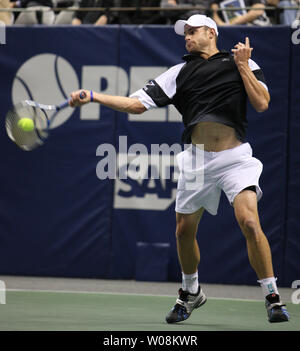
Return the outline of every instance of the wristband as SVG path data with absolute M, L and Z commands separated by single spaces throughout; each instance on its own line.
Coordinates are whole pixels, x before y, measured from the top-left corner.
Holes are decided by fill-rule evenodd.
M 90 94 L 90 102 L 93 102 L 93 92 L 91 89 Z

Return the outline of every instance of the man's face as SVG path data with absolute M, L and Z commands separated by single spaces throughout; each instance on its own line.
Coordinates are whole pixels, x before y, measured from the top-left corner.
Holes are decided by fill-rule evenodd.
M 192 27 L 188 25 L 185 25 L 184 36 L 185 34 L 186 47 L 187 51 L 191 53 L 195 52 L 199 52 L 209 45 L 211 40 L 209 38 L 209 30 L 211 29 L 202 26 L 200 27 Z

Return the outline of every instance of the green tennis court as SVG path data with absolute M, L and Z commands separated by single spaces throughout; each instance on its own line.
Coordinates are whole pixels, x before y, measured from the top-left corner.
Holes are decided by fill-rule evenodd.
M 0 330 L 5 331 L 131 331 L 276 331 L 300 331 L 300 306 L 291 303 L 287 304 L 291 317 L 290 322 L 275 324 L 270 324 L 267 320 L 263 301 L 232 299 L 211 298 L 199 310 L 195 310 L 190 318 L 182 323 L 171 325 L 164 322 L 166 312 L 174 305 L 174 297 L 131 294 L 60 292 L 38 291 L 6 291 L 6 305 L 0 305 Z

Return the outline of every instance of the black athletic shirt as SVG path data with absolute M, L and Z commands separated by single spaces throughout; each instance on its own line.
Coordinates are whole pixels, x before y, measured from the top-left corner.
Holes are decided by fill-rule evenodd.
M 247 104 L 247 96 L 242 79 L 235 63 L 233 56 L 229 52 L 221 51 L 206 60 L 199 55 L 189 54 L 183 57 L 185 62 L 174 66 L 155 79 L 148 82 L 144 88 L 137 91 L 129 96 L 138 98 L 147 109 L 173 104 L 181 114 L 185 128 L 182 138 L 183 143 L 190 143 L 192 129 L 198 122 L 207 121 L 221 123 L 229 126 L 235 129 L 238 139 L 245 142 L 247 123 L 246 112 Z M 262 70 L 253 60 L 249 59 L 248 63 L 255 76 L 267 90 L 266 82 Z

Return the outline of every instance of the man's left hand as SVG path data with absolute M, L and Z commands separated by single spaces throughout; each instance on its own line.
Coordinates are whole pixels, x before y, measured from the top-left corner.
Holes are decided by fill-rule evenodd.
M 248 37 L 246 37 L 245 42 L 245 44 L 240 42 L 239 43 L 235 45 L 234 49 L 230 50 L 234 53 L 234 59 L 237 66 L 238 66 L 241 64 L 248 64 L 248 60 L 250 59 L 253 48 L 250 47 L 250 42 Z

